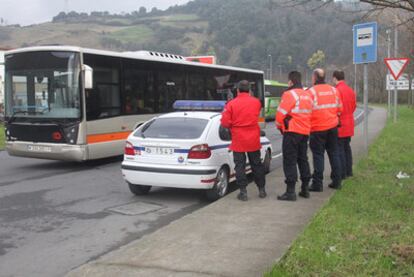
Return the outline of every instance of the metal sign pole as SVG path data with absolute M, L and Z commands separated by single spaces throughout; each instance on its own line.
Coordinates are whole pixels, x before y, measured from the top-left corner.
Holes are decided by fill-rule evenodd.
M 391 30 L 389 29 L 388 28 L 386 32 L 387 34 L 387 55 L 389 59 L 391 56 L 391 40 L 390 36 Z M 391 89 L 388 89 L 387 93 L 388 99 L 388 118 L 392 117 L 391 116 Z M 388 69 L 388 74 L 390 74 L 390 72 Z M 387 77 L 388 79 L 388 76 Z M 388 83 L 388 80 L 387 81 Z
M 363 66 L 363 81 L 364 79 L 363 88 L 363 95 L 364 115 L 364 125 L 363 123 L 364 129 L 364 148 L 366 153 L 368 150 L 368 65 L 365 63 Z
M 394 89 L 394 123 L 398 122 L 397 121 L 397 111 L 398 99 L 398 95 L 397 84 Z M 395 38 L 394 47 L 394 56 L 397 57 L 398 55 L 398 30 L 396 26 L 394 36 L 395 34 L 394 40 Z

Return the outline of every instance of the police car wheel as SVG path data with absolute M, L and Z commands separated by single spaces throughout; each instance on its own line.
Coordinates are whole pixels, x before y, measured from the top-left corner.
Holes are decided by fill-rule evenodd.
M 206 195 L 209 200 L 214 201 L 226 195 L 228 189 L 229 179 L 229 175 L 228 171 L 225 167 L 221 167 L 217 174 L 215 183 L 213 188 L 208 190 L 207 189 Z
M 266 153 L 265 157 L 263 162 L 265 170 L 265 174 L 268 174 L 270 172 L 271 160 L 271 154 L 270 150 L 267 150 Z
M 128 183 L 130 191 L 134 194 L 137 195 L 144 195 L 148 194 L 151 189 L 151 186 L 140 185 L 136 185 L 129 183 Z

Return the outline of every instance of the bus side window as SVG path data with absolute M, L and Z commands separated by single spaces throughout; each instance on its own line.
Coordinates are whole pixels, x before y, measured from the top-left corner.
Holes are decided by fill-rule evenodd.
M 86 109 L 87 119 L 90 120 L 96 119 L 100 117 L 101 112 L 100 105 L 100 100 L 98 88 L 94 88 L 96 89 L 86 91 Z

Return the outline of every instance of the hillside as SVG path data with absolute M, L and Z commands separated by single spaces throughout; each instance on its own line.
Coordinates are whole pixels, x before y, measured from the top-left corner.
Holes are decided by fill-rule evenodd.
M 217 54 L 219 63 L 250 67 L 265 70 L 269 53 L 273 58 L 274 69 L 279 67 L 284 71 L 306 67 L 306 63 L 310 56 L 319 49 L 325 52 L 327 64 L 343 65 L 348 63 L 351 56 L 352 35 L 350 31 L 350 25 L 339 20 L 334 10 L 321 10 L 311 13 L 289 8 L 273 8 L 268 6 L 268 1 L 230 0 L 226 1 L 214 0 L 195 0 L 186 5 L 172 7 L 165 11 L 153 10 L 149 12 L 142 8 L 129 14 L 113 15 L 106 12 L 79 13 L 73 12 L 60 14 L 54 17 L 52 22 L 24 27 L 14 26 L 0 27 L 0 47 L 19 47 L 33 45 L 56 44 L 68 44 L 94 48 L 124 51 L 148 49 L 148 50 L 163 51 L 184 55 Z M 348 43 L 337 43 L 345 37 L 349 37 Z

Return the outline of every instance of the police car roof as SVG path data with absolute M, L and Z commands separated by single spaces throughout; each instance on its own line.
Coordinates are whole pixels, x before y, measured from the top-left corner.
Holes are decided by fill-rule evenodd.
M 220 115 L 221 113 L 214 111 L 180 111 L 178 112 L 173 112 L 161 115 L 157 118 L 164 118 L 183 117 L 194 118 L 205 119 L 209 120 L 216 116 Z

